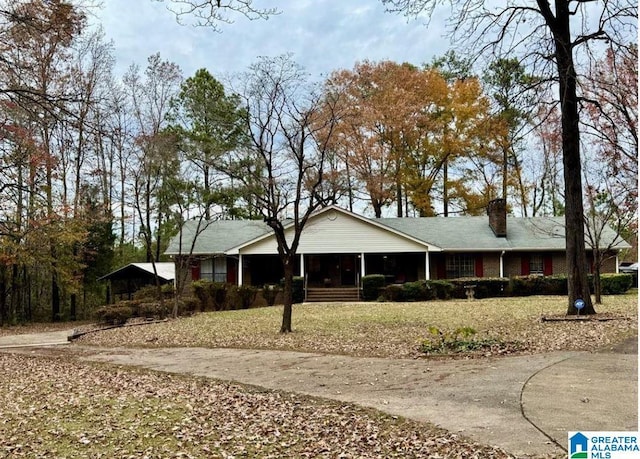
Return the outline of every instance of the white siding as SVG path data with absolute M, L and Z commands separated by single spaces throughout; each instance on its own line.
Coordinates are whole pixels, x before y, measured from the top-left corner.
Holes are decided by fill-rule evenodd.
M 341 212 L 330 211 L 321 214 L 310 220 L 305 227 L 301 239 L 298 253 L 310 254 L 347 253 L 389 253 L 412 252 L 423 252 L 427 250 L 427 246 L 395 233 L 378 227 Z M 244 255 L 255 254 L 277 254 L 277 247 L 275 238 L 271 236 L 239 250 Z M 293 231 L 291 229 L 288 233 L 290 239 Z

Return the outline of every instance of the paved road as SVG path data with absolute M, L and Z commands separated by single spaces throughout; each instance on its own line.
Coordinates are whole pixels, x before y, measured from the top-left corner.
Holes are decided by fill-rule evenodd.
M 388 413 L 422 421 L 429 421 L 483 443 L 501 447 L 518 457 L 547 454 L 566 458 L 567 430 L 609 430 L 638 431 L 638 372 L 637 339 L 606 352 L 563 352 L 489 359 L 449 361 L 379 359 L 278 351 L 188 348 L 142 349 L 113 349 L 67 346 L 68 351 L 81 350 L 82 359 L 143 367 L 156 370 L 190 374 L 324 397 L 375 408 Z M 0 347 L 10 346 L 7 351 L 20 352 L 16 347 L 66 344 L 67 331 L 36 335 L 22 335 L 0 338 Z

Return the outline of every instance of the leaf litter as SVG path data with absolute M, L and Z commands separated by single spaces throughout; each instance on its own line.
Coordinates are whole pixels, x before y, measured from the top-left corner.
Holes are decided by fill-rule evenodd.
M 546 352 L 557 350 L 591 350 L 617 344 L 637 334 L 638 324 L 637 294 L 605 297 L 605 304 L 596 307 L 602 315 L 614 320 L 598 321 L 542 321 L 543 317 L 562 315 L 566 307 L 566 298 L 547 296 L 519 298 L 494 298 L 479 300 L 440 301 L 407 303 L 294 304 L 293 323 L 294 333 L 279 334 L 282 307 L 273 307 L 234 311 L 204 313 L 163 323 L 139 327 L 120 328 L 87 334 L 77 341 L 82 344 L 111 347 L 187 347 L 268 349 L 326 353 L 366 357 L 409 358 L 424 357 L 421 346 L 429 336 L 429 328 L 434 326 L 444 331 L 452 331 L 462 327 L 471 327 L 476 330 L 478 338 L 505 344 L 497 347 L 499 355 Z M 466 352 L 463 357 L 484 356 L 484 352 Z
M 68 357 L 48 357 L 17 354 L 0 354 L 0 457 L 57 458 L 281 458 L 286 457 L 307 458 L 510 458 L 503 450 L 475 443 L 426 423 L 418 423 L 349 404 L 276 391 L 266 390 L 199 378 L 99 364 L 77 362 Z

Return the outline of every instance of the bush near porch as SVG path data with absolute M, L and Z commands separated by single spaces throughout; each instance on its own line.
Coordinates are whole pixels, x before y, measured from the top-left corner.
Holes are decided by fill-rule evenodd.
M 370 301 L 381 299 L 385 301 L 413 301 L 444 300 L 452 298 L 460 299 L 466 298 L 467 286 L 473 285 L 476 299 L 486 298 L 516 296 L 548 295 L 567 295 L 567 276 L 524 276 L 509 278 L 473 278 L 442 280 L 431 280 L 411 282 L 384 286 L 384 276 L 380 275 L 363 276 L 363 299 Z M 633 277 L 629 274 L 603 274 L 601 277 L 602 293 L 608 295 L 625 294 L 633 285 Z M 593 277 L 589 276 L 590 287 L 593 291 Z

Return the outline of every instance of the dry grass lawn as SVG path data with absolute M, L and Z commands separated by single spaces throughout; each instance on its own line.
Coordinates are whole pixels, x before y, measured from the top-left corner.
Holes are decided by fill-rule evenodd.
M 477 333 L 474 338 L 481 339 L 489 338 L 513 344 L 507 351 L 535 353 L 553 350 L 587 350 L 613 345 L 637 334 L 638 296 L 634 294 L 604 297 L 604 304 L 596 306 L 599 317 L 613 320 L 605 320 L 541 322 L 541 316 L 562 316 L 566 310 L 566 298 L 549 296 L 517 298 L 497 298 L 469 301 L 440 301 L 409 303 L 305 304 L 293 306 L 293 333 L 284 335 L 279 333 L 282 311 L 281 307 L 262 308 L 239 311 L 202 313 L 190 317 L 147 326 L 118 328 L 85 335 L 78 343 L 102 346 L 167 347 L 173 346 L 278 349 L 365 356 L 408 358 L 424 355 L 419 349 L 421 343 L 430 337 L 429 328 L 434 326 L 444 332 L 451 332 L 461 327 L 472 327 Z

